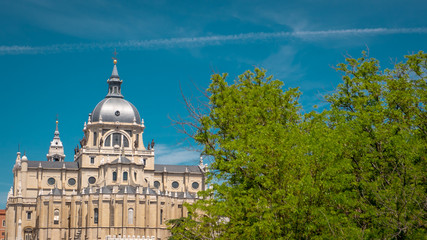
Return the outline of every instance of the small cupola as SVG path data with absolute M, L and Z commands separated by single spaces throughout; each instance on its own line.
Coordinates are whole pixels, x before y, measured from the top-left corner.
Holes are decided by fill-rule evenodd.
M 47 155 L 47 160 L 50 161 L 54 161 L 63 162 L 65 158 L 64 150 L 63 145 L 61 139 L 60 141 L 58 126 L 58 119 L 56 122 L 56 128 L 54 133 L 54 137 L 50 144 L 49 151 Z
M 121 87 L 122 81 L 119 76 L 117 69 L 117 61 L 118 60 L 114 59 L 114 64 L 112 73 L 110 77 L 107 81 L 108 85 L 109 83 L 108 93 L 106 97 L 109 98 L 123 98 L 123 96 L 121 93 Z

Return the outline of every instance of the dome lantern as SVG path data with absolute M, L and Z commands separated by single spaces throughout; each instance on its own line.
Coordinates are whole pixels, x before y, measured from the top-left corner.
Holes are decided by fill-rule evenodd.
M 117 61 L 118 60 L 114 59 L 114 65 L 112 73 L 110 77 L 107 81 L 109 88 L 107 96 L 100 102 L 97 105 L 94 109 L 91 114 L 91 122 L 114 122 L 129 123 L 140 122 L 141 120 L 139 113 L 135 106 L 131 103 L 124 99 L 123 95 L 121 93 L 121 87 L 122 81 L 119 76 L 117 69 Z
M 117 60 L 114 60 L 114 65 L 112 73 L 110 77 L 107 81 L 107 82 L 109 85 L 108 93 L 106 97 L 109 98 L 109 97 L 112 98 L 114 97 L 119 98 L 123 98 L 123 96 L 121 93 L 121 88 L 122 80 L 120 80 L 117 69 Z

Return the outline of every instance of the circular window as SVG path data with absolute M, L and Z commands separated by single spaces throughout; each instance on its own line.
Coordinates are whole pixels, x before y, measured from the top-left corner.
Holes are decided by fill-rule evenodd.
M 48 181 L 49 186 L 50 185 L 54 185 L 56 181 L 55 180 L 54 178 L 49 178 Z
M 74 186 L 76 184 L 76 180 L 74 178 L 70 178 L 68 181 L 68 183 L 70 186 Z
M 89 177 L 88 181 L 90 184 L 94 184 L 96 182 L 96 178 L 94 177 Z
M 176 189 L 177 188 L 179 187 L 179 183 L 175 181 L 172 183 L 172 187 Z
M 160 182 L 158 181 L 154 181 L 154 186 L 157 190 L 160 186 Z
M 199 183 L 197 182 L 193 182 L 192 185 L 193 190 L 194 189 L 198 189 L 199 187 Z
M 116 111 L 115 114 L 116 116 L 120 116 L 120 111 Z

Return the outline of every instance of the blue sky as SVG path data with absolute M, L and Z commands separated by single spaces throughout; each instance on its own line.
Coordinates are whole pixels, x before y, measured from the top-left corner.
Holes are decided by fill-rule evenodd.
M 111 58 L 115 47 L 118 53 L 118 70 L 123 82 L 123 95 L 137 107 L 146 124 L 144 138 L 146 143 L 155 138 L 158 162 L 174 164 L 198 164 L 198 153 L 184 150 L 182 142 L 185 137 L 172 127 L 168 116 L 185 115 L 185 108 L 180 93 L 180 84 L 187 96 L 198 96 L 195 85 L 201 89 L 208 87 L 210 76 L 213 72 L 228 72 L 231 81 L 244 71 L 256 67 L 262 67 L 277 78 L 285 82 L 285 87 L 299 87 L 303 93 L 301 100 L 304 109 L 309 110 L 313 104 L 323 105 L 321 96 L 331 91 L 340 81 L 340 75 L 331 67 L 343 61 L 345 55 L 360 56 L 360 51 L 369 49 L 369 55 L 380 60 L 383 67 L 391 67 L 393 62 L 401 61 L 404 55 L 426 50 L 427 34 L 426 1 L 252 1 L 116 1 L 50 1 L 40 0 L 12 1 L 2 0 L 0 4 L 0 57 L 3 111 L 1 120 L 2 136 L 0 143 L 0 169 L 3 173 L 0 183 L 0 207 L 5 207 L 7 192 L 12 183 L 12 170 L 19 143 L 22 152 L 26 151 L 29 160 L 45 160 L 49 144 L 53 137 L 56 115 L 59 115 L 61 138 L 65 146 L 67 161 L 73 161 L 73 149 L 81 138 L 83 125 L 96 104 L 104 98 L 107 92 L 107 79 L 111 73 L 113 65 Z

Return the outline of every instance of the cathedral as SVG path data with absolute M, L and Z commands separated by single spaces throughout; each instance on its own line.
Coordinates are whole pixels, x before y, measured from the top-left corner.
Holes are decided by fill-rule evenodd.
M 83 128 L 84 136 L 76 148 L 73 161 L 65 161 L 64 148 L 60 138 L 58 122 L 45 161 L 34 161 L 18 152 L 13 170 L 13 184 L 7 198 L 6 217 L 6 239 L 23 240 L 107 239 L 111 240 L 130 239 L 167 239 L 170 235 L 166 224 L 167 220 L 188 216 L 184 203 L 192 203 L 198 199 L 197 192 L 205 189 L 205 174 L 207 167 L 201 159 L 198 166 L 171 165 L 155 164 L 155 145 L 152 141 L 145 147 L 143 142 L 144 122 L 135 106 L 125 99 L 121 93 L 121 81 L 117 69 L 117 60 L 115 60 L 111 76 L 108 80 L 108 95 L 95 106 Z

